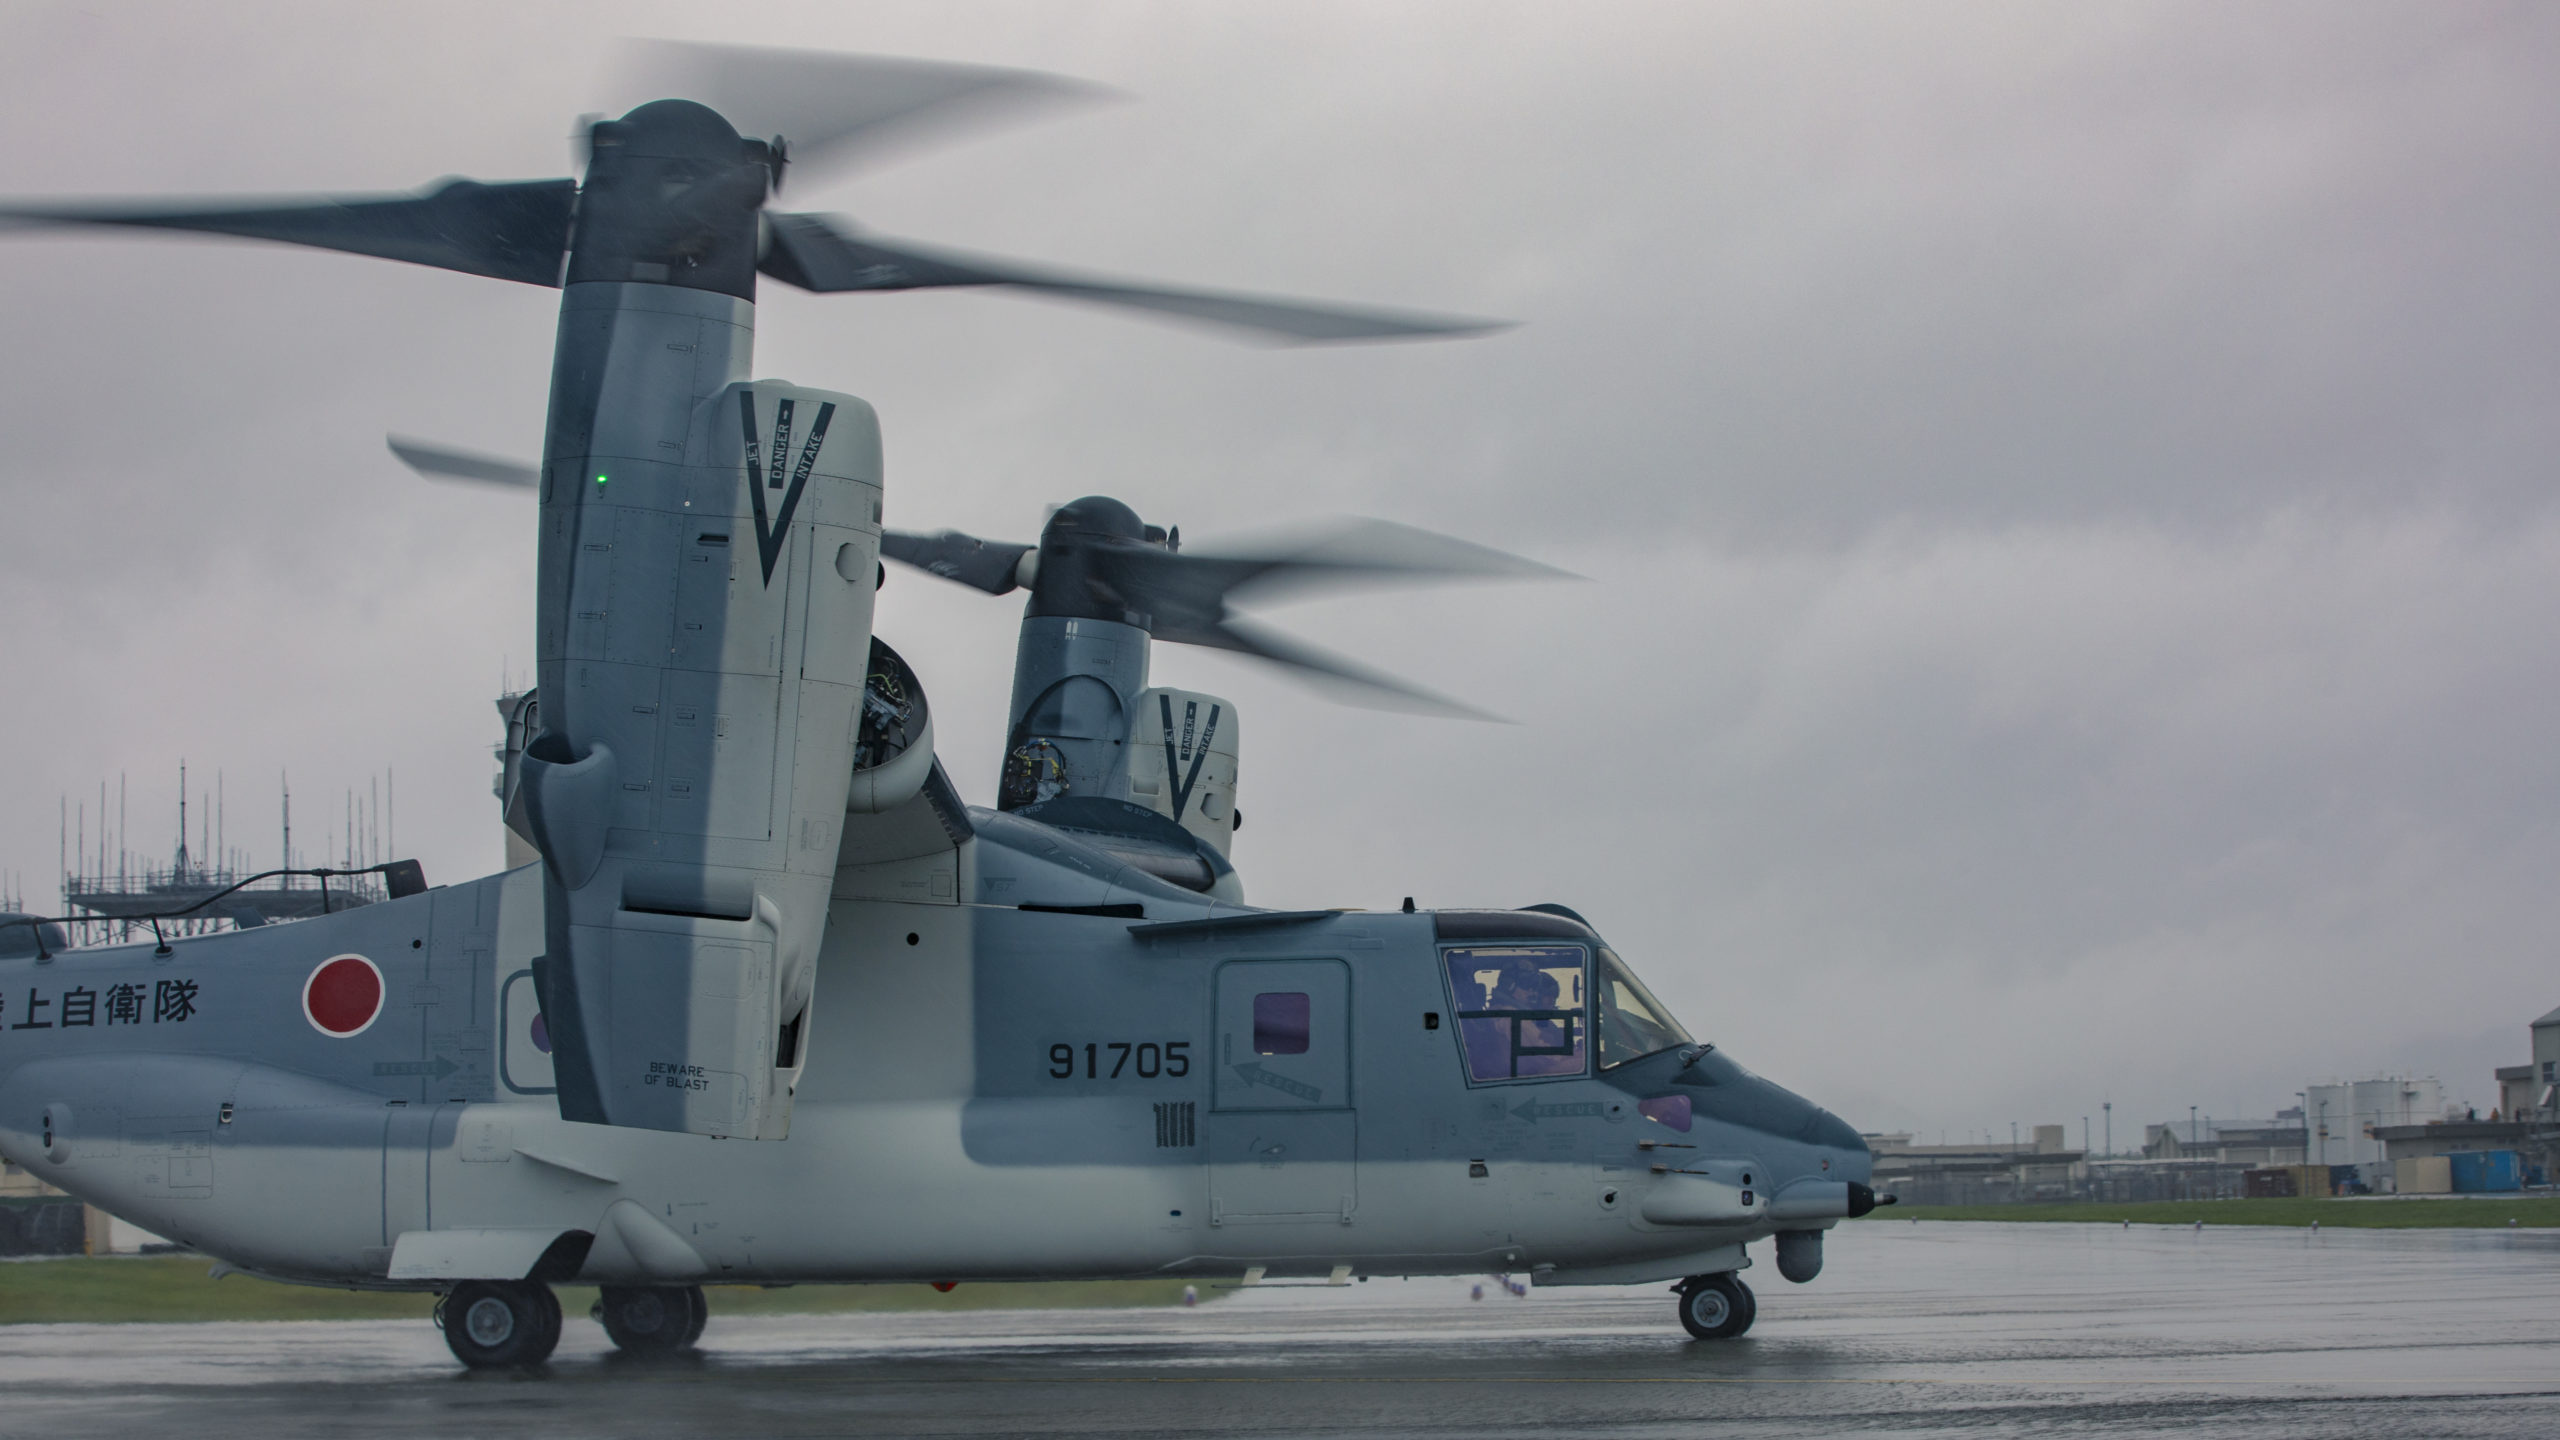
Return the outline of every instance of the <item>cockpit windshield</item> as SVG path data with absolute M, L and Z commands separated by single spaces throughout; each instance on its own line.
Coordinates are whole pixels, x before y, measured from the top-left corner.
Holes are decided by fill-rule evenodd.
M 1579 945 L 1523 945 L 1453 948 L 1444 953 L 1470 1080 L 1488 1082 L 1580 1076 L 1587 1072 L 1585 954 Z
M 1614 952 L 1604 947 L 1597 951 L 1596 999 L 1599 1005 L 1597 1047 L 1600 1067 L 1606 1069 L 1691 1042 L 1691 1037 Z

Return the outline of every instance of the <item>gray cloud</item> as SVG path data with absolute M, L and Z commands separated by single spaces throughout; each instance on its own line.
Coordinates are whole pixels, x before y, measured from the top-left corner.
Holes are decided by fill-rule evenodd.
M 1055 68 L 1141 97 L 791 196 L 901 234 L 1140 275 L 1515 317 L 1523 330 L 1467 345 L 1276 353 L 1003 296 L 769 297 L 760 370 L 866 394 L 885 417 L 895 523 L 1027 533 L 1047 501 L 1112 492 L 1196 535 L 1348 510 L 1446 529 L 1578 570 L 1597 581 L 1301 607 L 1271 618 L 1521 722 L 1492 728 L 1337 710 L 1219 657 L 1165 653 L 1159 671 L 1243 703 L 1247 879 L 1272 903 L 1572 903 L 1588 909 L 1703 1032 L 1865 1123 L 1961 1129 L 2076 1115 L 2111 1093 L 2127 1117 L 2270 1110 L 2311 1074 L 2423 1065 L 2478 1099 L 2546 1007 L 2553 800 L 2554 411 L 2560 19 L 2545 7 L 1672 8 L 986 5 L 758 8 L 757 39 Z M 0 486 L 13 522 L 0 584 L 13 671 L 0 864 L 50 892 L 43 820 L 119 768 L 162 802 L 178 755 L 225 767 L 239 825 L 287 765 L 313 796 L 396 764 L 404 842 L 446 877 L 495 865 L 487 696 L 530 652 L 531 517 L 510 498 L 419 485 L 381 452 L 388 429 L 521 454 L 539 440 L 550 294 L 356 259 L 209 243 L 13 237 L 1 251 Z M 0 192 L 403 188 L 452 171 L 497 178 L 563 173 L 575 114 L 608 104 L 611 34 L 718 34 L 688 7 L 445 7 L 419 14 L 258 6 L 12 9 L 0 18 Z M 882 628 L 924 672 L 963 788 L 990 794 L 1011 610 L 919 579 L 884 592 Z

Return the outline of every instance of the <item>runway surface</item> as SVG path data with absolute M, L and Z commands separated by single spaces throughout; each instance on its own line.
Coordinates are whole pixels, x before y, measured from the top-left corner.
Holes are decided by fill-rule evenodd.
M 587 1436 L 1076 1435 L 1828 1436 L 1848 1432 L 1932 1435 L 2504 1436 L 2560 1433 L 2560 1234 L 2541 1232 L 2182 1230 L 1865 1221 L 1835 1231 L 1825 1273 L 1809 1286 L 1786 1285 L 1766 1261 L 1748 1273 L 1761 1297 L 1757 1327 L 1742 1340 L 1693 1344 L 1678 1327 L 1664 1288 L 1534 1290 L 1526 1299 L 1448 1279 L 1246 1291 L 1191 1310 L 1010 1312 L 713 1320 L 700 1357 L 672 1366 L 619 1363 L 595 1323 L 573 1317 L 554 1362 L 536 1374 L 464 1374 L 423 1322 L 17 1327 L 0 1331 L 0 1435 L 15 1437 Z

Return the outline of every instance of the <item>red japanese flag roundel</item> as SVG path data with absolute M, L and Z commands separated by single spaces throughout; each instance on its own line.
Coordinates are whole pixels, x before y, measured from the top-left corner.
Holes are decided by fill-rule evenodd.
M 333 1037 L 346 1038 L 362 1033 L 379 1017 L 386 988 L 381 973 L 372 961 L 360 955 L 343 954 L 324 961 L 312 972 L 304 987 L 303 1002 L 307 1020 L 318 1030 Z

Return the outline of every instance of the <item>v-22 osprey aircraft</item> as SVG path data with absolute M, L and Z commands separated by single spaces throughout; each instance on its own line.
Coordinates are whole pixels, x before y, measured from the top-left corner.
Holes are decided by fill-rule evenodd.
M 561 289 L 547 439 L 537 467 L 394 443 L 426 472 L 524 484 L 539 498 L 538 687 L 508 704 L 503 816 L 525 863 L 433 889 L 410 861 L 389 867 L 391 900 L 294 923 L 80 949 L 36 916 L 0 919 L 0 1152 L 71 1194 L 257 1277 L 308 1285 L 433 1292 L 452 1352 L 470 1367 L 539 1364 L 561 1334 L 555 1283 L 600 1284 L 598 1319 L 624 1350 L 664 1353 L 696 1342 L 711 1285 L 1186 1276 L 1235 1283 L 1524 1271 L 1538 1286 L 1676 1281 L 1678 1319 L 1701 1340 L 1740 1335 L 1755 1317 L 1748 1246 L 1769 1239 L 1782 1276 L 1813 1279 L 1827 1229 L 1880 1203 L 1857 1131 L 1686 1032 L 1588 921 L 1559 904 L 1512 910 L 1274 911 L 1248 905 L 1233 863 L 1240 726 L 1227 700 L 1148 683 L 1152 641 L 1215 645 L 1349 685 L 1426 696 L 1239 619 L 1229 600 L 1343 579 L 1519 574 L 1536 566 L 1380 523 L 1205 555 L 1106 496 L 1059 508 L 1035 545 L 885 530 L 880 429 L 863 399 L 749 374 L 758 277 L 816 293 L 1000 285 L 1300 342 L 1464 334 L 1473 322 L 1124 283 L 921 247 L 770 207 L 785 172 L 929 121 L 1059 91 L 1045 76 L 925 62 L 702 47 L 684 51 L 689 93 L 590 124 L 584 177 L 261 204 L 65 203 L 0 210 L 17 227 L 112 226 L 205 232 L 349 251 Z M 912 667 L 871 631 L 884 556 L 991 594 L 1027 590 L 997 805 L 965 805 L 934 757 L 930 709 Z M 777 136 L 742 138 L 742 123 L 781 111 Z

